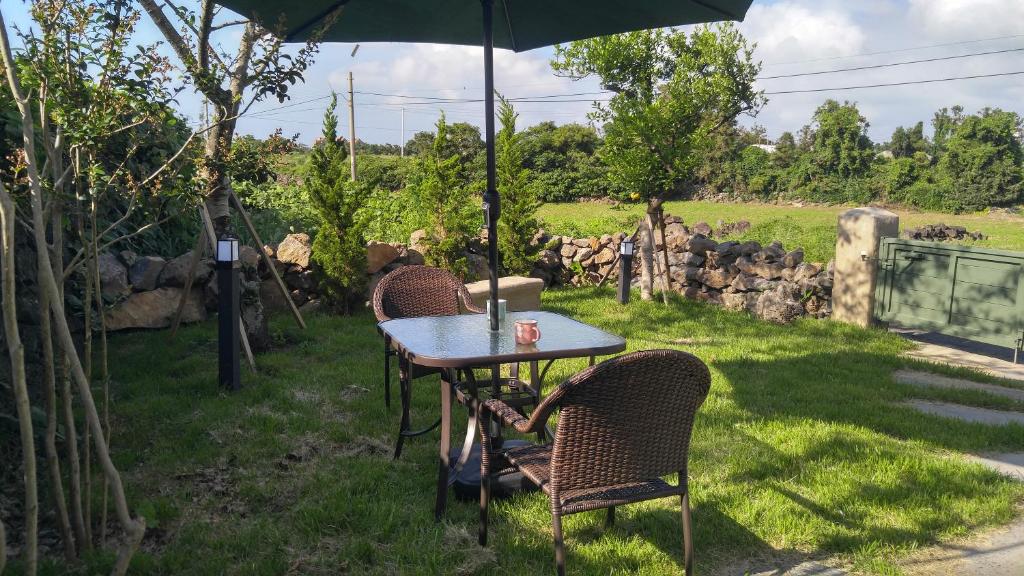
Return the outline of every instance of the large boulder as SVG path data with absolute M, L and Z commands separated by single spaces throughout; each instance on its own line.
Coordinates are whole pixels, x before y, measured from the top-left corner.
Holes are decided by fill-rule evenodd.
M 179 288 L 163 287 L 148 291 L 135 293 L 116 305 L 105 313 L 106 328 L 111 331 L 138 328 L 156 329 L 170 326 L 184 291 Z M 182 315 L 182 321 L 187 323 L 201 321 L 206 318 L 206 309 L 204 305 L 202 291 L 194 288 L 188 295 Z
M 295 233 L 287 235 L 277 248 L 277 257 L 279 261 L 288 264 L 294 264 L 304 268 L 308 268 L 310 264 L 310 260 L 312 253 L 312 244 L 309 235 L 304 233 Z
M 754 292 L 747 293 L 722 293 L 722 303 L 725 308 L 736 311 L 743 311 L 754 312 L 761 294 Z
M 128 271 L 128 277 L 134 291 L 147 291 L 155 289 L 157 287 L 160 275 L 166 265 L 166 259 L 156 256 L 146 256 L 135 258 Z
M 367 245 L 367 273 L 372 274 L 376 273 L 389 264 L 399 258 L 400 254 L 399 250 L 393 245 L 386 243 L 374 241 L 370 241 Z
M 97 263 L 100 280 L 101 292 L 104 297 L 119 297 L 129 291 L 128 275 L 126 267 L 122 264 L 118 257 L 111 253 L 104 253 L 99 255 Z
M 183 288 L 186 284 L 192 261 L 192 252 L 190 251 L 167 262 L 159 276 L 158 285 L 162 287 L 170 287 Z M 212 274 L 214 269 L 212 261 L 203 258 L 198 264 L 193 279 L 193 286 L 200 286 L 206 283 Z

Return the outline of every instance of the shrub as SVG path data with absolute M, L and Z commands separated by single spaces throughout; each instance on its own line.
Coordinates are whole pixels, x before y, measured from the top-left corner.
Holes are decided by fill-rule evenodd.
M 393 155 L 357 155 L 357 171 L 358 179 L 364 182 L 373 189 L 382 188 L 392 192 L 404 189 L 411 179 L 415 170 L 415 160 L 410 157 L 404 157 Z
M 321 222 L 319 214 L 311 204 L 305 189 L 297 185 L 270 183 L 258 185 L 240 181 L 233 186 L 243 204 L 250 210 L 250 215 L 262 239 L 267 242 L 278 242 L 288 233 L 302 231 L 314 236 Z

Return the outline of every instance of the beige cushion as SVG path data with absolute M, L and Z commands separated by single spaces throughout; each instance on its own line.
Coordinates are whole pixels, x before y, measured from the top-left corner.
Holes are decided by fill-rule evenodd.
M 507 311 L 527 311 L 540 309 L 540 296 L 545 284 L 542 279 L 517 276 L 499 277 L 499 298 L 507 300 Z M 489 280 L 483 280 L 477 282 L 465 284 L 475 305 L 485 309 L 487 300 L 489 296 Z

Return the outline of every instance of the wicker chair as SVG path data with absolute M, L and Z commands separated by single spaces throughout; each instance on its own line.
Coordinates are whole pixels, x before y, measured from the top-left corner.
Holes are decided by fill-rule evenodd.
M 380 322 L 397 318 L 458 315 L 463 307 L 471 313 L 484 313 L 482 309 L 474 305 L 464 284 L 453 274 L 445 270 L 418 265 L 400 267 L 385 275 L 375 287 L 372 303 L 376 319 Z M 405 360 L 399 360 L 399 379 L 402 410 L 402 418 L 394 455 L 395 459 L 400 456 L 405 438 L 424 434 L 436 428 L 440 421 L 425 429 L 417 431 L 411 430 L 410 418 L 411 386 L 412 380 L 431 374 L 439 373 L 440 370 L 415 365 L 407 366 Z M 385 403 L 390 408 L 391 387 L 390 382 L 390 358 L 397 355 L 389 338 L 385 337 L 384 348 L 384 381 Z
M 695 415 L 710 389 L 710 372 L 704 363 L 690 354 L 672 350 L 649 350 L 624 355 L 588 368 L 559 385 L 528 418 L 495 398 L 484 402 L 479 427 L 483 443 L 481 468 L 480 545 L 486 545 L 491 476 L 518 469 L 548 495 L 552 513 L 557 574 L 564 575 L 565 556 L 561 520 L 562 515 L 607 508 L 607 525 L 614 522 L 614 506 L 677 495 L 681 497 L 685 574 L 692 575 L 692 534 L 687 481 L 688 450 Z M 501 450 L 488 431 L 492 416 L 523 434 L 540 431 L 556 407 L 560 412 L 553 443 Z M 679 483 L 671 485 L 661 477 L 678 472 Z

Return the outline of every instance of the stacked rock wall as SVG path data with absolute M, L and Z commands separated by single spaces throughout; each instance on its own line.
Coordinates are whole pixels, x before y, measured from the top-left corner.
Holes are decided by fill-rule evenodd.
M 679 218 L 667 216 L 665 236 L 655 235 L 658 251 L 655 256 L 656 287 L 663 286 L 663 275 L 658 272 L 663 261 L 660 250 L 667 242 L 672 288 L 689 298 L 721 305 L 734 310 L 747 310 L 765 319 L 777 322 L 788 322 L 800 316 L 827 317 L 831 312 L 832 265 L 804 262 L 804 252 L 798 248 L 788 252 L 779 242 L 763 246 L 757 242 L 717 241 L 709 237 L 714 233 L 706 224 L 700 223 L 691 230 Z M 547 285 L 569 284 L 576 285 L 594 283 L 607 274 L 609 278 L 618 278 L 618 265 L 611 266 L 625 233 L 597 237 L 577 238 L 539 234 L 534 243 L 543 245 L 530 276 L 544 279 Z M 635 258 L 631 282 L 639 284 L 639 263 Z

